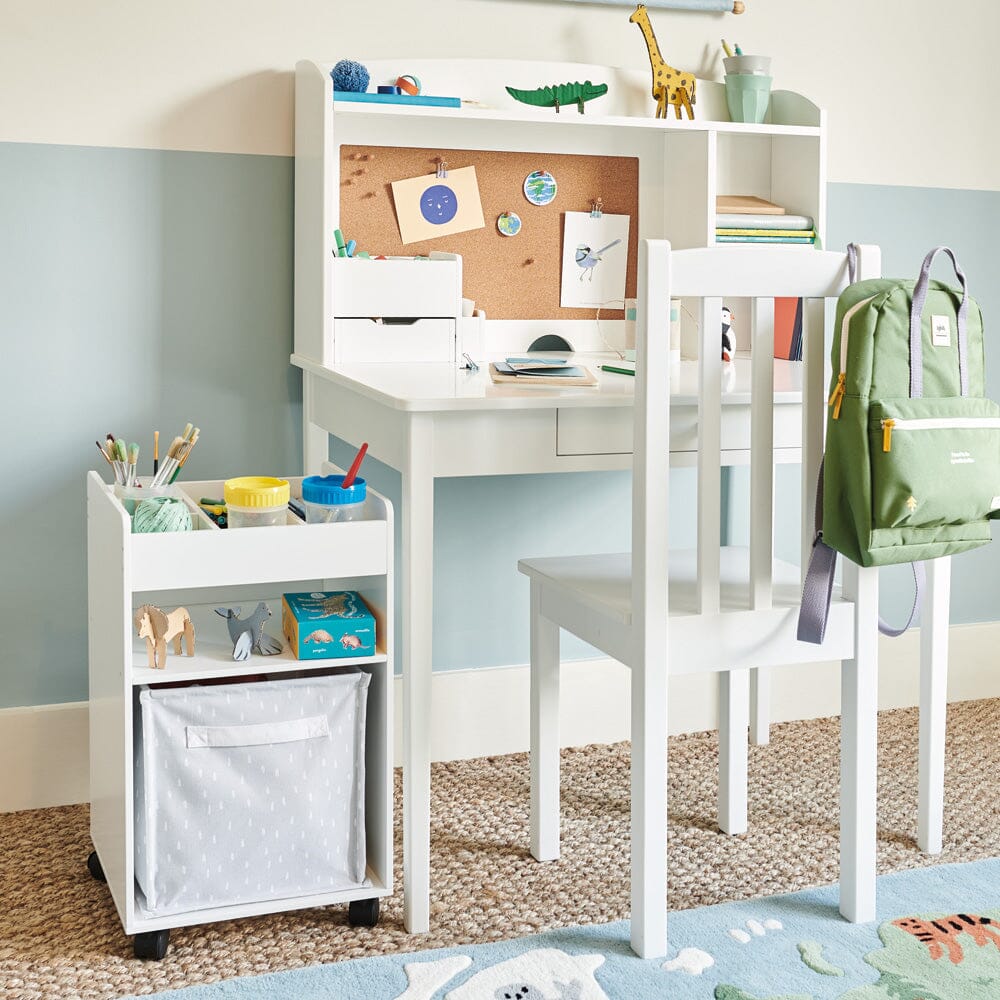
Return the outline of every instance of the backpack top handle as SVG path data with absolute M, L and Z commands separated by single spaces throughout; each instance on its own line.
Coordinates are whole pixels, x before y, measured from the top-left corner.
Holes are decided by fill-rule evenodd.
M 957 261 L 955 254 L 949 247 L 940 246 L 927 253 L 913 292 L 910 315 L 910 397 L 923 397 L 923 364 L 921 326 L 921 318 L 928 289 L 930 268 L 936 255 L 943 250 L 950 257 L 961 286 L 963 295 L 957 318 L 957 335 L 960 375 L 960 392 L 962 396 L 969 396 L 969 381 L 967 359 L 967 336 L 966 331 L 969 299 L 966 278 Z

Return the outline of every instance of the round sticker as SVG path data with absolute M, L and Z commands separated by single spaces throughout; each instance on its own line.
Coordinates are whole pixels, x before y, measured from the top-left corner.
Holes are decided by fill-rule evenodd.
M 533 171 L 526 177 L 523 187 L 525 197 L 532 205 L 541 206 L 549 204 L 555 199 L 557 192 L 557 184 L 553 175 L 545 170 Z
M 420 199 L 420 210 L 423 217 L 427 222 L 433 225 L 442 225 L 451 221 L 458 212 L 458 201 L 454 191 L 445 184 L 435 184 L 426 189 Z
M 497 222 L 497 227 L 500 233 L 504 236 L 516 236 L 520 231 L 523 223 L 517 213 L 505 212 L 498 217 Z

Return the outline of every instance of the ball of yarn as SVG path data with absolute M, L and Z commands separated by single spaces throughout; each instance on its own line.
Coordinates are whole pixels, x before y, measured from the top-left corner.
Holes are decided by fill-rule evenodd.
M 352 60 L 344 59 L 336 63 L 331 72 L 335 91 L 365 92 L 369 86 L 370 76 L 368 70 L 360 63 Z
M 132 533 L 153 533 L 177 531 L 191 531 L 193 526 L 190 512 L 183 500 L 172 497 L 154 497 L 138 502 L 132 521 Z

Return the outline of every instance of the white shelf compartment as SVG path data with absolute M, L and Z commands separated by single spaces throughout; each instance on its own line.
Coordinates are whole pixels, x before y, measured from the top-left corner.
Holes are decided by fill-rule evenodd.
M 126 935 L 383 896 L 392 893 L 392 709 L 393 533 L 391 504 L 373 490 L 368 491 L 368 521 L 339 524 L 307 524 L 290 514 L 286 525 L 265 528 L 220 530 L 196 505 L 200 497 L 222 497 L 222 480 L 177 483 L 192 511 L 196 530 L 157 535 L 132 535 L 130 516 L 96 471 L 87 476 L 91 797 L 91 835 Z M 133 778 L 133 706 L 140 685 L 237 678 L 248 675 L 281 676 L 334 671 L 358 668 L 371 675 L 366 728 L 366 819 L 369 886 L 155 917 L 145 915 L 134 879 Z M 280 638 L 280 594 L 301 589 L 359 590 L 376 618 L 377 652 L 374 656 L 298 661 L 286 650 L 272 658 L 253 654 L 248 661 L 234 662 L 225 621 L 214 614 L 214 607 L 241 606 L 248 614 L 259 599 L 268 599 L 273 613 L 266 630 Z M 149 670 L 144 644 L 134 635 L 133 612 L 142 603 L 188 607 L 196 627 L 195 657 L 169 652 L 165 670 Z M 301 496 L 301 479 L 289 478 L 292 496 Z M 327 463 L 323 473 L 343 471 Z
M 178 483 L 192 511 L 196 531 L 131 535 L 129 515 L 107 486 L 107 496 L 128 535 L 131 561 L 131 587 L 135 592 L 217 587 L 246 583 L 349 576 L 353 577 L 378 575 L 386 572 L 387 532 L 384 501 L 370 494 L 367 511 L 373 519 L 335 524 L 306 524 L 289 511 L 285 524 L 263 528 L 219 529 L 196 505 L 201 497 L 223 497 L 223 481 Z M 301 478 L 290 478 L 292 497 L 301 497 Z

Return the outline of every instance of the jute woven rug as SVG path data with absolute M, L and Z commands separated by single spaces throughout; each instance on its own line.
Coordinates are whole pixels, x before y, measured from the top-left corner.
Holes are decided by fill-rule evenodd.
M 158 992 L 183 986 L 375 954 L 507 939 L 552 927 L 608 922 L 628 916 L 628 744 L 571 749 L 563 754 L 563 851 L 561 861 L 540 866 L 527 853 L 528 762 L 524 754 L 434 765 L 432 815 L 432 933 L 414 938 L 403 931 L 401 889 L 384 903 L 377 929 L 349 928 L 344 907 L 310 911 L 174 930 L 168 957 L 160 963 L 135 961 L 105 886 L 92 880 L 84 866 L 90 848 L 86 805 L 0 815 L 0 996 L 22 998 L 106 998 Z M 770 746 L 751 749 L 750 833 L 731 839 L 714 829 L 718 739 L 710 732 L 670 740 L 670 905 L 674 909 L 791 891 L 837 879 L 839 719 L 777 725 Z M 928 859 L 916 849 L 917 714 L 911 710 L 883 713 L 879 722 L 879 868 L 881 872 L 1000 855 L 1000 701 L 952 704 L 949 715 L 944 854 Z

